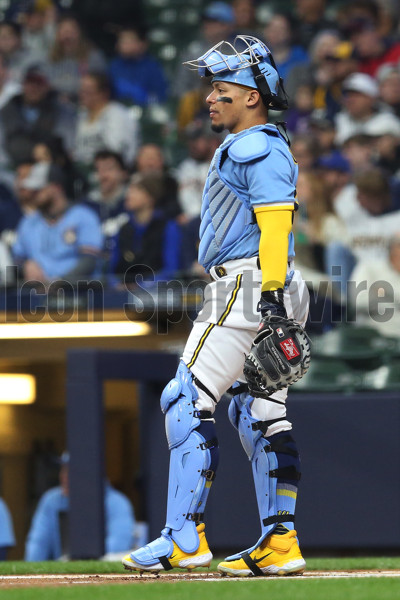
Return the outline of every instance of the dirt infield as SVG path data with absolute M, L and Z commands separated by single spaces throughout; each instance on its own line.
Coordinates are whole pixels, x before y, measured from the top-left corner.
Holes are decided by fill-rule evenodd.
M 199 581 L 212 582 L 230 581 L 235 582 L 248 580 L 250 578 L 240 578 L 222 577 L 217 573 L 211 572 L 209 573 L 191 573 L 163 574 L 158 576 L 149 574 L 98 574 L 88 575 L 84 574 L 68 575 L 6 575 L 0 576 L 0 589 L 22 587 L 59 586 L 82 585 L 117 584 L 139 584 L 159 582 Z M 362 578 L 400 577 L 400 570 L 358 570 L 356 571 L 310 571 L 298 576 L 283 577 L 273 576 L 256 579 L 267 580 L 275 579 L 286 580 L 292 579 L 303 580 L 315 579 Z

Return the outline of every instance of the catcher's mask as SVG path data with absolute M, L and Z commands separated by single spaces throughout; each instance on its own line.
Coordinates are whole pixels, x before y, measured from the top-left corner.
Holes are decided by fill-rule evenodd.
M 268 47 L 256 37 L 251 36 L 237 35 L 233 44 L 226 41 L 221 41 L 210 49 L 198 59 L 187 61 L 183 63 L 193 70 L 197 70 L 201 77 L 212 76 L 212 81 L 224 81 L 241 85 L 258 90 L 266 107 L 275 110 L 286 110 L 288 106 L 288 99 L 283 85 L 283 81 L 278 72 L 272 55 Z

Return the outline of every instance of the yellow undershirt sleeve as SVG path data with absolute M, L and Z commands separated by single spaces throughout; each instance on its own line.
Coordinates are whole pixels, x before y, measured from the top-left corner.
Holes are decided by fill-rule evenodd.
M 262 272 L 262 291 L 271 291 L 284 287 L 287 269 L 289 234 L 292 228 L 292 209 L 280 210 L 268 210 L 268 208 L 261 207 L 255 209 L 257 222 L 261 232 L 259 248 L 260 265 Z

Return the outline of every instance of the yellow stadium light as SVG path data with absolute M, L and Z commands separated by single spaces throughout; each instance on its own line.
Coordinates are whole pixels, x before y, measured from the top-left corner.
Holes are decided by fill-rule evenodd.
M 36 381 L 34 376 L 26 374 L 0 374 L 0 403 L 15 404 L 30 404 L 34 402 L 36 398 Z
M 150 333 L 151 329 L 149 324 L 143 322 L 121 321 L 107 321 L 105 322 L 73 322 L 57 323 L 53 322 L 49 323 L 26 323 L 0 324 L 0 339 L 45 339 L 68 338 L 89 338 L 112 337 L 124 337 L 146 335 Z

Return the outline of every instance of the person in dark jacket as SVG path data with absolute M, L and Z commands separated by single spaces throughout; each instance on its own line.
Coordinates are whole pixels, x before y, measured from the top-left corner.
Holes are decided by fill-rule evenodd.
M 168 219 L 163 212 L 154 207 L 162 191 L 161 178 L 153 174 L 142 175 L 138 173 L 132 177 L 128 190 L 125 205 L 130 219 L 121 228 L 115 238 L 113 253 L 111 260 L 111 273 L 122 279 L 128 284 L 135 283 L 137 275 L 151 281 L 172 278 L 180 267 L 180 243 L 181 235 L 179 227 L 175 220 Z
M 75 134 L 76 120 L 75 110 L 71 106 L 60 103 L 55 93 L 51 89 L 45 71 L 39 64 L 28 68 L 24 76 L 22 93 L 15 96 L 8 102 L 0 112 L 0 117 L 5 149 L 12 166 L 31 158 L 34 145 L 57 136 L 61 137 L 67 151 L 72 149 Z

